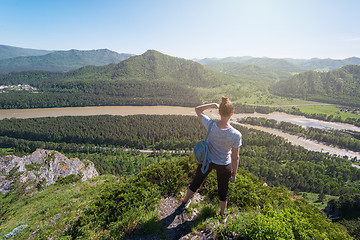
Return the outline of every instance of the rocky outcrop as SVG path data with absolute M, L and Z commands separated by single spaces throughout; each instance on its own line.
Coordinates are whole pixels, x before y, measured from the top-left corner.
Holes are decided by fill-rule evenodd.
M 87 160 L 81 161 L 77 158 L 73 158 L 69 159 L 62 154 L 56 151 L 39 149 L 30 155 L 23 157 L 10 156 L 0 157 L 0 192 L 7 192 L 14 188 L 16 184 L 22 184 L 22 186 L 28 190 L 35 187 L 52 185 L 59 179 L 73 174 L 79 177 L 81 181 L 84 181 L 92 178 L 98 176 L 98 173 L 94 167 L 93 163 Z

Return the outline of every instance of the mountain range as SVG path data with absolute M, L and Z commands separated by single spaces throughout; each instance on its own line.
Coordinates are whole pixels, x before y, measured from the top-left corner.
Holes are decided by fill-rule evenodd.
M 234 77 L 205 68 L 203 65 L 192 61 L 169 56 L 153 50 L 149 50 L 143 54 L 131 57 L 119 63 L 102 66 L 88 66 L 68 72 L 39 72 L 33 71 L 14 73 L 10 73 L 6 75 L 0 75 L 0 85 L 7 85 L 28 84 L 37 88 L 39 94 L 12 92 L 5 94 L 0 94 L 0 103 L 2 108 L 16 108 L 67 106 L 116 105 L 170 105 L 193 106 L 200 103 L 200 94 L 193 87 L 214 87 L 238 80 Z
M 30 92 L 13 92 L 6 94 L 0 94 L 0 108 L 54 107 L 104 105 L 171 105 L 192 106 L 201 103 L 200 99 L 216 99 L 218 94 L 225 92 L 230 96 L 247 95 L 249 91 L 266 90 L 272 85 L 271 90 L 273 94 L 289 97 L 297 97 L 316 101 L 338 103 L 349 105 L 357 105 L 358 92 L 357 75 L 351 75 L 346 67 L 338 70 L 324 72 L 308 71 L 304 68 L 319 68 L 325 66 L 329 69 L 343 64 L 360 63 L 360 59 L 356 57 L 342 60 L 320 59 L 305 60 L 238 57 L 233 57 L 221 59 L 207 59 L 192 61 L 163 54 L 155 50 L 150 50 L 140 55 L 121 54 L 106 49 L 86 51 L 73 50 L 67 51 L 57 51 L 38 56 L 18 57 L 0 60 L 0 70 L 14 68 L 32 71 L 13 72 L 6 74 L 0 75 L 0 85 L 9 85 L 28 84 L 37 89 L 39 94 L 34 94 Z M 356 69 L 358 65 L 352 65 L 351 69 Z M 313 78 L 322 79 L 320 82 Z
M 318 58 L 306 59 L 299 59 L 285 58 L 281 59 L 264 57 L 262 58 L 258 58 L 248 56 L 244 57 L 237 57 L 217 58 L 213 58 L 195 59 L 193 60 L 205 65 L 216 63 L 220 63 L 224 64 L 231 63 L 240 63 L 246 65 L 255 65 L 267 69 L 285 72 L 292 73 L 298 73 L 308 71 L 310 70 L 323 71 L 335 70 L 347 65 L 360 65 L 360 58 L 354 57 L 344 59 L 340 60 L 336 59 L 322 59 Z
M 4 45 L 0 45 L 0 73 L 5 73 L 22 71 L 27 70 L 60 71 L 67 71 L 76 69 L 88 65 L 92 65 L 97 66 L 120 62 L 135 54 L 118 53 L 106 49 L 102 49 L 85 51 L 78 50 L 60 51 L 54 51 L 22 48 Z M 269 70 L 290 73 L 298 73 L 310 70 L 323 71 L 335 70 L 347 65 L 360 65 L 360 58 L 354 57 L 343 59 L 322 59 L 318 58 L 306 59 L 280 58 L 256 57 L 245 56 L 241 57 L 213 58 L 195 59 L 192 60 L 206 66 L 207 64 L 220 63 L 224 65 L 236 63 L 240 63 L 244 65 L 254 65 Z
M 25 48 L 16 47 L 5 45 L 0 45 L 0 60 L 5 59 L 18 57 L 29 56 L 38 56 L 47 54 L 53 52 L 53 51 L 46 50 L 42 50 Z
M 59 72 L 72 70 L 80 68 L 84 66 L 91 65 L 98 66 L 105 65 L 113 63 L 118 63 L 132 56 L 132 54 L 120 54 L 110 50 L 106 49 L 98 49 L 100 50 L 79 51 L 81 50 L 57 51 L 38 56 L 20 56 L 13 58 L 4 59 L 0 60 L 0 73 L 20 72 L 21 71 L 38 70 L 55 72 Z

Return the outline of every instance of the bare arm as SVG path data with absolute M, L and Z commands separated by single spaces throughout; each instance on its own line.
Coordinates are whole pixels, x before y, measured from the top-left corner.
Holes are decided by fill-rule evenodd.
M 195 110 L 196 113 L 199 119 L 201 120 L 203 115 L 205 114 L 202 112 L 208 109 L 213 107 L 218 108 L 219 108 L 219 104 L 215 103 L 210 103 L 208 104 L 204 104 L 196 107 Z
M 232 162 L 232 182 L 236 182 L 236 176 L 239 163 L 239 148 L 232 148 L 231 160 Z

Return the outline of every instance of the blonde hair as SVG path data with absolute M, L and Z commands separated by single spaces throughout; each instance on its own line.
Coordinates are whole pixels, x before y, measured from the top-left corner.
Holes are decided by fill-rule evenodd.
M 234 106 L 232 102 L 230 101 L 228 97 L 224 97 L 223 95 L 219 108 L 219 112 L 221 116 L 227 117 L 231 116 L 234 111 Z

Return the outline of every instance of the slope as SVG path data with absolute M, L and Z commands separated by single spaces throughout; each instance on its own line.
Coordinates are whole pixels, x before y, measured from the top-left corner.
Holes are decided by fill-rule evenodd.
M 0 60 L 5 59 L 18 57 L 23 56 L 38 56 L 47 54 L 52 52 L 54 51 L 42 50 L 32 49 L 26 48 L 22 48 L 5 45 L 0 45 Z
M 52 185 L 37 194 L 22 195 L 21 188 L 16 192 L 0 196 L 0 237 L 4 237 L 17 228 L 16 239 L 46 239 L 50 238 L 63 239 L 122 239 L 126 237 L 137 236 L 133 239 L 152 236 L 156 239 L 160 238 L 171 239 L 174 235 L 178 238 L 190 235 L 201 236 L 203 232 L 211 233 L 215 238 L 229 236 L 238 237 L 243 236 L 247 239 L 266 239 L 270 236 L 286 239 L 351 239 L 344 227 L 332 223 L 317 209 L 284 188 L 267 187 L 254 176 L 243 170 L 238 171 L 238 181 L 231 185 L 229 200 L 230 215 L 226 225 L 217 215 L 216 194 L 216 178 L 215 174 L 210 174 L 200 193 L 206 199 L 190 206 L 190 212 L 178 212 L 175 208 L 181 200 L 181 192 L 187 187 L 187 182 L 195 168 L 195 160 L 190 156 L 177 160 L 162 161 L 145 169 L 137 175 L 127 178 L 118 178 L 108 175 L 97 177 L 88 181 L 62 185 Z M 161 199 L 166 199 L 170 196 L 175 196 L 174 201 L 178 201 L 173 205 L 167 205 L 171 208 L 166 215 L 158 214 L 157 208 L 161 208 Z M 167 229 L 177 216 L 185 219 L 194 219 L 185 224 L 174 224 L 172 229 Z M 191 218 L 191 212 L 195 217 Z
M 117 63 L 126 59 L 133 55 L 129 54 L 121 54 L 105 49 L 99 49 L 101 50 L 80 51 L 78 50 L 60 51 L 53 52 L 45 55 L 39 56 L 33 56 L 19 57 L 8 59 L 4 59 L 0 61 L 0 73 L 4 73 L 24 71 L 33 70 L 39 70 L 56 72 L 57 71 L 67 71 L 79 68 L 88 65 L 96 65 L 94 66 L 106 65 L 112 63 Z
M 112 79 L 125 79 L 148 80 L 155 81 L 153 80 L 172 82 L 189 86 L 197 86 L 210 87 L 225 83 L 227 81 L 235 81 L 232 77 L 206 69 L 201 64 L 191 61 L 166 55 L 154 50 L 149 50 L 142 55 L 133 57 L 116 65 L 111 72 L 112 72 Z
M 311 71 L 299 74 L 294 76 L 288 80 L 281 81 L 275 84 L 271 87 L 271 91 L 275 94 L 287 97 L 296 97 L 308 100 L 312 100 L 322 102 L 339 104 L 353 106 L 360 106 L 360 65 L 349 65 L 333 71 L 325 73 L 322 73 Z

